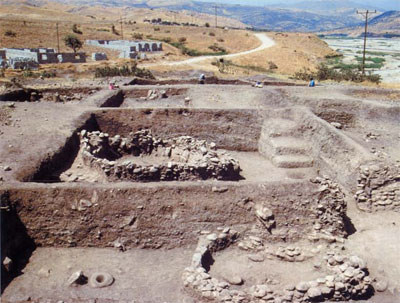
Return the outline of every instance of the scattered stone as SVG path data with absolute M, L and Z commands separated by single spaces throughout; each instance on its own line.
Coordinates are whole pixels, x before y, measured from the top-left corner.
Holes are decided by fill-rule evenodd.
M 73 273 L 67 281 L 67 284 L 70 286 L 75 286 L 82 285 L 87 283 L 87 278 L 83 273 L 83 271 L 78 271 L 74 273 Z
M 331 125 L 338 129 L 342 129 L 342 127 L 343 127 L 341 123 L 337 122 L 331 122 Z
M 374 289 L 379 292 L 383 292 L 388 288 L 388 284 L 387 281 L 383 280 L 380 280 L 374 284 Z
M 258 254 L 254 255 L 250 255 L 249 254 L 248 259 L 254 262 L 263 262 L 265 260 L 264 256 L 261 255 L 261 254 Z
M 227 187 L 219 187 L 213 186 L 212 188 L 212 192 L 221 193 L 223 193 L 229 190 L 228 189 Z
M 5 257 L 4 261 L 3 259 L 3 264 L 4 266 L 7 271 L 11 271 L 12 265 L 13 265 L 13 261 L 8 257 Z
M 38 276 L 45 278 L 49 277 L 51 272 L 51 270 L 46 268 L 42 268 L 37 272 Z
M 232 276 L 226 276 L 224 277 L 225 281 L 227 281 L 229 284 L 234 285 L 242 285 L 244 281 L 243 280 L 240 276 L 234 275 Z
M 321 289 L 317 287 L 312 287 L 308 289 L 307 294 L 311 299 L 315 299 L 320 297 L 322 294 Z

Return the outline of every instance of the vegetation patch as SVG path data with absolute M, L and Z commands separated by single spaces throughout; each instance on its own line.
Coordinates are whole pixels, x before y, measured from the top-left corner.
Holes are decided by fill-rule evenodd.
M 154 75 L 148 70 L 140 68 L 137 67 L 137 63 L 133 63 L 131 66 L 125 65 L 121 67 L 108 67 L 110 66 L 103 67 L 99 67 L 95 69 L 95 77 L 97 78 L 110 77 L 121 76 L 125 77 L 130 76 L 134 76 L 142 78 L 151 79 L 155 79 Z
M 167 38 L 159 38 L 155 39 L 169 44 L 180 50 L 183 55 L 186 55 L 194 57 L 199 56 L 219 56 L 228 54 L 228 53 L 225 48 L 219 46 L 215 44 L 214 45 L 209 47 L 211 49 L 215 51 L 213 52 L 202 52 L 198 50 L 189 48 L 185 45 L 187 39 L 183 37 L 176 41 L 169 37 L 165 37 Z
M 363 74 L 358 67 L 359 65 L 355 68 L 342 69 L 338 70 L 334 67 L 329 67 L 324 64 L 320 64 L 317 68 L 317 72 L 311 72 L 307 70 L 304 70 L 300 72 L 296 72 L 294 75 L 295 79 L 307 81 L 312 78 L 316 79 L 320 81 L 327 80 L 333 80 L 338 82 L 345 81 L 350 81 L 358 83 L 366 81 L 377 83 L 381 83 L 381 76 L 376 74 Z

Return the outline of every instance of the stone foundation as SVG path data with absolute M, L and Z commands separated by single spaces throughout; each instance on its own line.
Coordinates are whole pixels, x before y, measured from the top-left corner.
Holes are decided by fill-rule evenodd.
M 167 140 L 163 140 L 152 136 L 151 131 L 145 130 L 130 134 L 128 138 L 123 138 L 118 135 L 110 138 L 108 134 L 99 131 L 89 132 L 83 130 L 80 134 L 82 158 L 85 164 L 105 175 L 108 181 L 124 180 L 129 181 L 177 181 L 214 179 L 221 180 L 237 180 L 240 176 L 240 167 L 238 161 L 234 159 L 224 152 L 217 151 L 215 143 L 208 144 L 205 140 L 197 140 L 188 136 L 183 136 Z M 139 164 L 145 156 L 156 163 L 152 165 Z M 130 156 L 130 159 L 123 160 L 123 156 Z
M 355 197 L 358 207 L 362 210 L 368 211 L 391 210 L 400 210 L 400 166 L 389 166 L 388 164 L 382 163 L 378 163 L 368 164 L 360 167 L 359 176 L 357 179 L 357 190 Z

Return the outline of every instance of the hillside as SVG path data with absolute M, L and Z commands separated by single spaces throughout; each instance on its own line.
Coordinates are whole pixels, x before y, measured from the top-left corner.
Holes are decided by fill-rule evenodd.
M 375 37 L 395 37 L 400 36 L 400 11 L 388 11 L 377 16 L 371 19 L 368 24 L 368 35 Z M 346 35 L 352 37 L 356 37 L 364 35 L 364 25 L 346 28 L 337 30 L 324 32 L 323 34 L 334 35 Z
M 249 27 L 255 27 L 261 29 L 280 31 L 312 32 L 330 30 L 357 25 L 361 19 L 355 12 L 356 8 L 369 8 L 372 6 L 353 4 L 347 1 L 341 0 L 339 5 L 336 1 L 311 1 L 298 4 L 299 6 L 293 9 L 282 4 L 280 7 L 261 7 L 246 5 L 235 5 L 229 4 L 219 5 L 217 10 L 218 16 L 218 25 L 221 26 L 228 24 L 224 18 L 229 18 L 229 20 L 238 20 L 238 24 L 229 23 L 229 25 L 234 27 L 245 24 Z M 53 0 L 66 5 L 70 5 L 86 7 L 123 7 L 124 11 L 130 8 L 137 8 L 153 10 L 160 9 L 177 12 L 185 12 L 189 15 L 195 14 L 212 16 L 215 12 L 213 3 L 195 1 L 173 0 L 164 1 L 154 0 L 123 0 L 119 1 L 113 0 Z M 47 2 L 43 0 L 3 0 L 4 3 L 13 3 L 20 2 L 31 5 L 42 6 L 48 6 Z M 210 18 L 207 22 L 214 25 L 214 18 Z M 330 9 L 328 4 L 331 4 L 334 9 Z

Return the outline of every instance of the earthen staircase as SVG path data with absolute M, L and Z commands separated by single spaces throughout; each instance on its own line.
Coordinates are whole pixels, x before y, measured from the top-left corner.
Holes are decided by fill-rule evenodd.
M 303 138 L 296 122 L 286 115 L 287 116 L 267 119 L 264 123 L 259 143 L 259 152 L 272 161 L 275 166 L 281 168 L 294 170 L 311 171 L 314 165 L 314 161 L 312 157 L 312 146 Z

